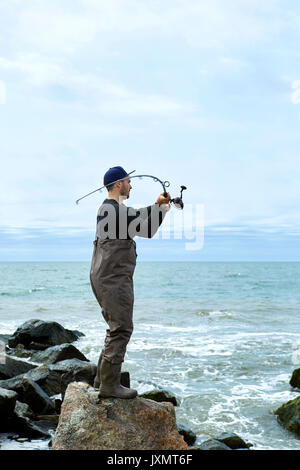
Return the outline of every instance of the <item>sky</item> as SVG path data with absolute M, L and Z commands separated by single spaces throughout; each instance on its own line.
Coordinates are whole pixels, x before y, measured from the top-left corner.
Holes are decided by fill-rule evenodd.
M 209 0 L 149 0 L 0 0 L 0 261 L 87 261 L 91 259 L 97 211 L 107 192 L 96 193 L 76 204 L 78 198 L 103 185 L 103 174 L 111 167 L 119 165 L 136 174 L 150 174 L 170 183 L 171 198 L 179 195 L 181 185 L 186 185 L 184 214 L 172 207 L 157 235 L 151 240 L 136 238 L 139 261 L 300 261 L 299 160 L 300 138 L 300 3 L 292 0 Z M 137 207 L 153 204 L 163 188 L 151 179 L 136 179 L 126 205 Z

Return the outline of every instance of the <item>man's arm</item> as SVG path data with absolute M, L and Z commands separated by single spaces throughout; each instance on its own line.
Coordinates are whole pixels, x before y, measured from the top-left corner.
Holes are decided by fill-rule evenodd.
M 140 209 L 136 211 L 136 216 L 132 216 L 130 221 L 130 214 L 128 217 L 129 222 L 128 229 L 129 236 L 132 238 L 135 236 L 139 236 L 145 238 L 152 238 L 156 233 L 159 227 L 164 219 L 166 214 L 170 209 L 170 205 L 169 202 L 170 198 L 169 192 L 166 198 L 161 194 L 153 205 Z

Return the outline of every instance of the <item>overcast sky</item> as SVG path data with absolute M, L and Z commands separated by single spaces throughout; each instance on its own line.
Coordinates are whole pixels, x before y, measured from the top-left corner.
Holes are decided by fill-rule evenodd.
M 172 197 L 178 196 L 181 183 L 188 187 L 183 196 L 188 208 L 185 222 L 194 232 L 204 221 L 204 243 L 201 249 L 188 252 L 184 240 L 137 240 L 140 260 L 162 259 L 187 260 L 300 260 L 299 161 L 300 137 L 300 3 L 292 0 L 166 0 L 162 1 L 150 0 L 1 0 L 0 5 L 0 146 L 1 157 L 0 190 L 0 260 L 90 260 L 96 213 L 106 193 L 92 195 L 77 206 L 75 200 L 102 185 L 103 175 L 109 167 L 119 165 L 136 174 L 152 174 L 171 183 L 169 190 Z M 154 203 L 162 187 L 151 180 L 133 179 L 133 191 L 127 205 L 148 205 Z M 179 229 L 182 214 L 174 209 L 168 214 L 164 230 Z M 199 219 L 193 215 L 197 207 L 204 208 Z

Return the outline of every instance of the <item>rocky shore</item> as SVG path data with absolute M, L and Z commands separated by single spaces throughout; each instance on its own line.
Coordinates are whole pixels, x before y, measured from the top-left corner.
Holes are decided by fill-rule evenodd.
M 237 450 L 249 450 L 252 445 L 233 433 L 223 433 L 196 445 L 197 436 L 193 431 L 176 421 L 175 407 L 180 405 L 180 400 L 168 391 L 158 387 L 131 400 L 109 399 L 99 399 L 97 391 L 93 387 L 93 382 L 96 372 L 96 365 L 88 360 L 72 343 L 84 335 L 79 331 L 66 329 L 56 322 L 48 322 L 35 319 L 26 322 L 17 329 L 13 335 L 0 335 L 0 345 L 5 345 L 0 352 L 0 433 L 11 433 L 11 438 L 45 439 L 53 449 L 148 449 Z M 280 423 L 292 431 L 300 434 L 300 400 L 298 396 L 293 402 L 284 405 L 276 411 Z M 300 368 L 294 372 L 290 383 L 293 388 L 300 388 Z M 129 372 L 122 372 L 121 382 L 125 386 L 130 386 Z
M 300 394 L 294 400 L 290 400 L 282 405 L 274 412 L 277 416 L 280 424 L 289 431 L 293 432 L 295 435 L 300 436 Z M 292 376 L 289 383 L 296 393 L 300 391 L 300 368 L 293 370 Z

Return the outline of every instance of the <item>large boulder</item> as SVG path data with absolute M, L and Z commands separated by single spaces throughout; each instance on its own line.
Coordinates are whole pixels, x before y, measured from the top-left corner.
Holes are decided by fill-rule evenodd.
M 32 419 L 35 417 L 33 413 L 29 408 L 27 404 L 17 401 L 13 415 L 9 418 L 5 424 L 5 430 L 12 432 L 17 432 L 19 437 L 36 438 L 48 438 L 52 436 L 47 430 L 43 429 L 36 424 Z
M 77 359 L 71 359 L 67 360 L 61 361 L 49 366 L 52 373 L 59 373 L 61 376 L 60 387 L 60 391 L 63 397 L 68 384 L 72 382 L 84 382 L 92 386 L 93 384 L 97 369 L 96 364 L 89 362 L 84 361 Z
M 292 376 L 289 383 L 292 387 L 299 388 L 300 390 L 300 368 L 293 370 Z
M 70 359 L 51 364 L 43 364 L 30 370 L 26 374 L 22 374 L 7 380 L 0 380 L 0 387 L 17 391 L 20 395 L 20 400 L 22 397 L 21 390 L 22 392 L 24 377 L 27 377 L 37 384 L 50 397 L 61 393 L 63 395 L 69 383 L 75 381 L 82 381 L 92 385 L 95 377 L 97 368 L 95 364 L 77 359 Z
M 60 361 L 71 359 L 78 359 L 84 361 L 89 361 L 73 344 L 65 343 L 60 345 L 50 347 L 43 351 L 39 351 L 34 353 L 31 357 L 31 361 L 46 364 L 54 364 Z
M 275 413 L 278 417 L 279 422 L 287 429 L 291 431 L 300 436 L 300 396 L 299 396 L 292 400 L 291 400 L 284 404 L 275 411 Z
M 49 322 L 36 319 L 32 319 L 21 325 L 8 340 L 8 344 L 10 348 L 15 348 L 18 344 L 22 344 L 27 349 L 44 349 L 50 346 L 53 346 L 65 343 L 70 343 L 77 340 L 82 333 L 66 329 L 57 322 Z
M 3 389 L 5 388 L 0 388 L 0 424 L 3 419 L 9 416 L 13 413 L 18 396 L 16 392 L 11 390 Z
M 45 413 L 49 414 L 55 412 L 55 407 L 54 403 L 41 387 L 34 381 L 30 377 L 25 374 L 6 381 L 1 381 L 1 386 L 7 390 L 5 391 L 12 391 L 16 393 L 19 401 L 23 402 L 28 404 L 32 410 L 40 414 Z
M 183 438 L 177 431 L 174 407 L 171 403 L 159 403 L 143 398 L 126 399 L 111 398 L 99 399 L 96 391 L 86 383 L 75 382 L 68 385 L 62 405 L 58 426 L 53 439 L 52 448 L 56 450 L 171 450 L 176 449 L 189 450 Z
M 0 380 L 0 386 L 6 389 L 13 390 L 17 391 L 21 400 L 23 399 L 22 393 L 23 387 L 23 382 L 25 377 L 27 377 L 41 387 L 44 392 L 49 396 L 55 395 L 61 393 L 61 375 L 59 372 L 51 370 L 51 366 L 47 365 L 42 365 L 30 370 L 30 371 L 25 374 L 21 374 L 17 376 L 10 379 L 4 380 Z
M 0 362 L 0 380 L 5 380 L 13 377 L 27 372 L 32 369 L 36 367 L 36 365 L 21 359 L 18 359 L 10 356 L 4 355 L 4 359 L 3 362 Z

